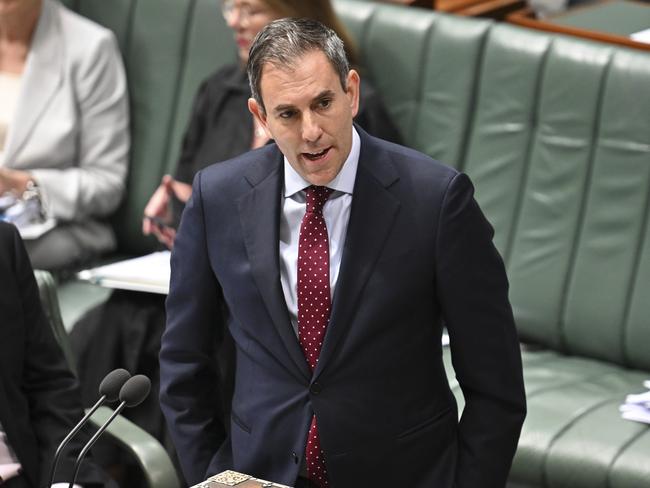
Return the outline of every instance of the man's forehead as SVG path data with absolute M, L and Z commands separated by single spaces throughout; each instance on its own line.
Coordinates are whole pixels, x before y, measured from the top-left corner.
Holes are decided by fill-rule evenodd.
M 260 77 L 260 81 L 264 82 L 269 75 L 274 76 L 285 74 L 290 75 L 296 71 L 297 64 L 296 62 L 286 63 L 285 62 L 273 59 L 268 61 L 263 64 Z
M 282 58 L 272 58 L 266 61 L 262 66 L 260 77 L 260 81 L 263 83 L 266 75 L 270 74 L 280 76 L 286 75 L 291 76 L 305 67 L 309 70 L 317 68 L 322 75 L 329 71 L 337 77 L 334 67 L 324 52 L 319 49 L 313 49 L 303 53 L 292 59 Z
M 310 52 L 294 61 L 286 64 L 274 60 L 268 61 L 263 65 L 260 78 L 260 84 L 261 92 L 274 95 L 280 92 L 288 95 L 292 93 L 292 89 L 303 90 L 307 88 L 311 91 L 317 92 L 335 89 L 334 84 L 340 84 L 338 75 L 324 53 L 321 59 L 315 56 L 310 56 Z

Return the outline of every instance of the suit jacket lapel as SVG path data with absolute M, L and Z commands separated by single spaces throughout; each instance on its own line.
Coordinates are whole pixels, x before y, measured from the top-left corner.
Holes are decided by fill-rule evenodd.
M 5 154 L 5 161 L 8 166 L 14 166 L 14 161 L 18 152 L 27 141 L 35 125 L 56 92 L 63 79 L 63 42 L 55 4 L 51 2 L 43 2 L 42 10 L 36 27 L 28 56 L 16 113 L 10 127 Z
M 283 178 L 282 167 L 282 155 L 276 150 L 275 163 L 270 172 L 267 165 L 258 164 L 246 177 L 253 188 L 239 200 L 239 210 L 244 239 L 253 275 L 268 312 L 289 356 L 307 381 L 311 375 L 292 327 L 281 284 L 279 262 L 279 243 L 280 207 Z M 285 355 L 279 358 L 283 360 Z
M 361 140 L 361 151 L 353 195 L 351 212 L 344 247 L 339 277 L 332 303 L 332 313 L 314 377 L 318 376 L 327 365 L 335 353 L 337 344 L 350 329 L 360 294 L 371 273 L 384 245 L 400 206 L 399 201 L 390 193 L 389 188 L 398 178 L 398 174 L 389 157 L 368 135 L 357 127 Z

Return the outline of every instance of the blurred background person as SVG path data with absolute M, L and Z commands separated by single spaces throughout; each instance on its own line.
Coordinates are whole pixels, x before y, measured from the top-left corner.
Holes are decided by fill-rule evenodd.
M 68 365 L 41 306 L 38 289 L 26 251 L 16 228 L 11 224 L 0 222 L 0 353 L 0 485 L 4 488 L 44 488 L 49 480 L 51 463 L 58 445 L 83 416 L 78 384 Z M 66 482 L 63 487 L 67 486 L 72 477 L 75 459 L 88 438 L 83 430 L 71 442 L 61 456 L 54 482 Z M 85 487 L 116 486 L 106 475 L 90 462 L 84 460 L 77 483 Z
M 39 193 L 47 215 L 57 220 L 57 226 L 36 239 L 25 242 L 34 268 L 57 270 L 74 265 L 114 248 L 115 238 L 109 225 L 102 220 L 116 209 L 124 192 L 129 150 L 129 122 L 126 78 L 118 47 L 112 32 L 68 10 L 56 0 L 0 0 L 0 195 L 10 192 L 19 197 L 28 189 Z
M 144 210 L 143 233 L 156 235 L 160 241 L 168 247 L 172 245 L 176 226 L 183 203 L 187 201 L 191 193 L 191 182 L 196 172 L 210 164 L 226 160 L 267 143 L 269 139 L 263 129 L 256 124 L 247 107 L 250 89 L 245 71 L 250 46 L 257 33 L 272 20 L 285 17 L 308 18 L 318 20 L 334 30 L 344 42 L 352 66 L 358 65 L 359 59 L 355 45 L 351 37 L 337 17 L 329 0 L 222 0 L 221 5 L 222 13 L 228 25 L 232 30 L 237 45 L 238 63 L 222 67 L 203 82 L 195 98 L 190 120 L 185 135 L 175 177 L 166 175 Z M 377 93 L 369 83 L 362 81 L 360 109 L 355 121 L 372 135 L 394 142 L 400 142 L 400 137 Z

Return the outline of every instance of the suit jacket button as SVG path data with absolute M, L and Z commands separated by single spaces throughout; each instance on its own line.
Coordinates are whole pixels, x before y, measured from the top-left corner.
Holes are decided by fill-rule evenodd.
M 314 395 L 318 395 L 322 390 L 322 389 L 321 385 L 317 382 L 316 382 L 312 384 L 310 388 L 310 392 Z
M 297 453 L 295 451 L 291 453 L 293 460 L 295 464 L 298 464 L 299 460 Z

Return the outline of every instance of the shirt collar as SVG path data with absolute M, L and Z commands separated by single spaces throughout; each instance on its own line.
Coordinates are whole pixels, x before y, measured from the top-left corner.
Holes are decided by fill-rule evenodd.
M 352 144 L 350 152 L 340 171 L 335 178 L 325 186 L 341 193 L 353 194 L 353 190 L 355 182 L 360 152 L 360 138 L 354 126 L 352 129 Z M 290 197 L 303 190 L 311 184 L 300 176 L 294 169 L 284 156 L 284 198 Z

